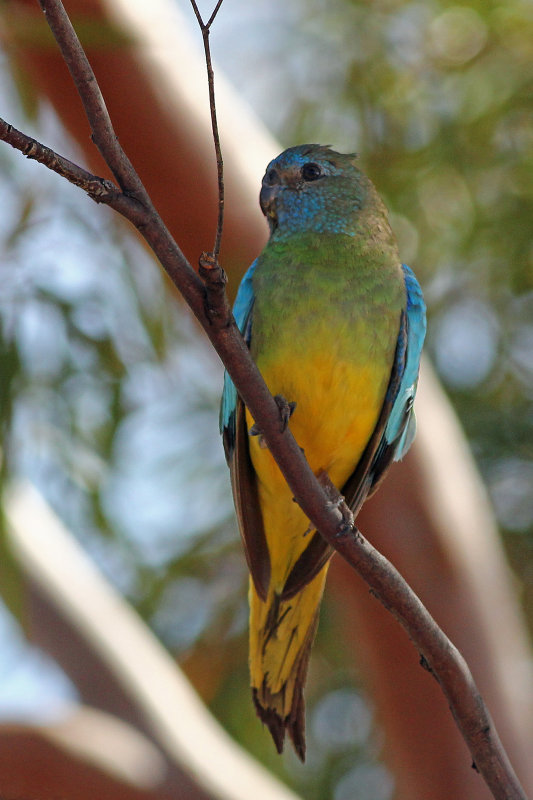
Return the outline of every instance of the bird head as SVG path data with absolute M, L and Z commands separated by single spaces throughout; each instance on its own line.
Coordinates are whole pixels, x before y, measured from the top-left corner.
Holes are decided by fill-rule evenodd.
M 357 220 L 364 208 L 375 201 L 380 204 L 376 191 L 369 180 L 355 165 L 356 154 L 341 154 L 326 146 L 314 144 L 308 144 L 289 148 L 268 164 L 263 180 L 260 195 L 260 206 L 268 221 L 272 237 L 280 238 L 299 232 L 322 232 L 354 234 L 357 227 Z

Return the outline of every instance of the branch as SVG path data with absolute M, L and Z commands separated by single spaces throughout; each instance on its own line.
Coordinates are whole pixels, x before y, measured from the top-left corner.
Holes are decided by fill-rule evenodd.
M 56 153 L 51 149 L 25 134 L 0 118 L 0 138 L 19 150 L 29 159 L 36 160 L 83 190 L 97 203 L 106 203 L 112 205 L 113 201 L 122 194 L 112 182 L 96 176 Z
M 49 26 L 54 36 L 80 96 L 92 131 L 92 138 L 102 156 L 123 190 L 150 204 L 148 194 L 130 162 L 120 145 L 117 138 L 96 78 L 85 53 L 61 2 L 49 2 L 45 0 L 39 0 Z
M 209 292 L 187 261 L 155 210 L 141 181 L 118 143 L 96 80 L 60 0 L 39 0 L 80 93 L 93 133 L 94 140 L 121 187 L 122 193 L 110 182 L 88 173 L 4 122 L 0 123 L 0 137 L 29 157 L 36 159 L 83 189 L 96 201 L 108 204 L 133 224 L 143 236 L 193 311 L 229 372 L 241 397 L 260 426 L 267 444 L 300 506 L 316 528 L 369 585 L 372 591 L 403 626 L 421 655 L 423 664 L 439 681 L 476 766 L 497 800 L 526 800 L 468 668 L 460 654 L 435 623 L 418 598 L 391 564 L 366 541 L 356 528 L 347 529 L 344 515 L 338 504 L 332 502 L 310 468 L 289 429 L 281 430 L 278 408 L 254 363 L 229 311 L 223 290 L 224 274 L 214 259 L 203 257 L 202 272 L 208 278 Z M 220 0 L 207 25 L 211 24 L 220 5 Z
M 461 654 L 440 628 L 414 592 L 390 562 L 375 549 L 356 529 L 332 538 L 327 533 L 326 538 L 342 557 L 357 571 L 370 587 L 371 591 L 403 627 L 420 654 L 420 664 L 432 674 L 439 684 L 446 698 L 455 721 L 473 757 L 473 766 L 483 777 L 496 800 L 525 800 L 526 796 L 516 776 L 500 740 L 496 729 L 466 662 Z
M 195 0 L 190 0 L 202 33 L 208 81 L 210 114 L 217 166 L 218 190 L 218 219 L 214 246 L 212 255 L 216 263 L 219 254 L 223 229 L 224 207 L 224 192 L 223 161 L 218 126 L 214 87 L 214 73 L 212 64 L 209 40 L 211 26 L 215 19 L 222 4 L 223 0 L 218 1 L 207 23 L 204 23 Z

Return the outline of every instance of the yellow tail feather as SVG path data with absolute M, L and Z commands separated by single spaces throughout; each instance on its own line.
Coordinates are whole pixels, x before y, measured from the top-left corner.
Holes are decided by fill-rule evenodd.
M 270 589 L 265 603 L 259 598 L 251 581 L 250 585 L 250 666 L 252 693 L 258 715 L 268 727 L 275 742 L 278 752 L 282 751 L 286 731 L 290 737 L 300 758 L 305 759 L 305 707 L 303 694 L 310 652 L 317 626 L 319 609 L 329 562 L 322 569 L 311 582 L 293 597 L 282 601 L 279 594 Z

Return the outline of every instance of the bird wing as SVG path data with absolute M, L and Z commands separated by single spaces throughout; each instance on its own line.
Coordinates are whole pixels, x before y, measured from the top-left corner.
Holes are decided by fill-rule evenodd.
M 270 559 L 258 497 L 256 477 L 249 454 L 245 407 L 227 371 L 224 376 L 224 383 L 220 415 L 220 425 L 226 457 L 229 466 L 233 496 L 241 535 L 248 565 L 257 593 L 262 599 L 266 600 L 271 570 Z M 247 344 L 250 345 L 254 299 L 252 279 L 257 263 L 257 259 L 252 264 L 241 281 L 233 309 L 234 318 Z
M 407 300 L 405 309 L 402 313 L 392 372 L 382 408 L 374 431 L 354 471 L 343 487 L 342 492 L 347 504 L 356 516 L 366 498 L 375 491 L 393 461 L 400 460 L 407 452 L 414 438 L 416 426 L 413 404 L 417 386 L 421 353 L 426 331 L 426 311 L 421 289 L 415 276 L 409 267 L 403 264 L 403 269 Z M 286 600 L 295 594 L 317 574 L 332 554 L 332 548 L 316 531 L 287 578 L 282 597 Z
M 412 270 L 404 264 L 403 269 L 407 295 L 407 347 L 405 367 L 402 375 L 398 392 L 395 399 L 391 413 L 387 421 L 384 436 L 386 441 L 394 446 L 393 460 L 398 461 L 406 454 L 414 439 L 416 431 L 416 419 L 413 407 L 414 400 L 417 388 L 421 354 L 426 332 L 426 309 L 421 288 Z

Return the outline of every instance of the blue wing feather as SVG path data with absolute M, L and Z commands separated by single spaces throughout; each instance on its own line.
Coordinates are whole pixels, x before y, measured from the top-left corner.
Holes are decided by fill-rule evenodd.
M 249 568 L 258 595 L 266 601 L 271 572 L 270 557 L 265 535 L 257 491 L 257 483 L 249 453 L 245 411 L 244 406 L 227 371 L 224 377 L 224 385 L 220 416 L 220 424 L 226 457 L 230 470 L 232 489 L 239 527 Z M 257 259 L 252 264 L 241 281 L 233 309 L 235 320 L 247 344 L 250 345 L 254 299 L 252 277 L 257 264 Z
M 413 409 L 414 396 L 416 392 L 421 351 L 426 329 L 425 308 L 420 287 L 412 271 L 404 265 L 403 268 L 406 292 L 406 307 L 401 317 L 395 357 L 388 389 L 380 416 L 373 434 L 358 464 L 342 490 L 348 504 L 356 515 L 366 497 L 375 491 L 393 461 L 402 458 L 409 448 L 415 433 L 415 421 Z
M 251 322 L 254 299 L 254 293 L 252 279 L 257 263 L 257 258 L 247 270 L 240 284 L 233 308 L 233 314 L 238 327 L 248 345 L 251 338 Z M 228 373 L 225 372 L 220 414 L 220 429 L 231 447 L 234 441 L 235 429 L 235 415 L 237 404 L 237 391 Z
M 408 266 L 403 265 L 404 277 L 407 295 L 407 335 L 405 363 L 398 390 L 388 419 L 385 427 L 384 436 L 387 445 L 395 445 L 394 460 L 400 460 L 407 452 L 414 438 L 416 430 L 416 419 L 412 408 L 416 392 L 421 354 L 426 332 L 426 309 L 421 288 L 412 270 Z

